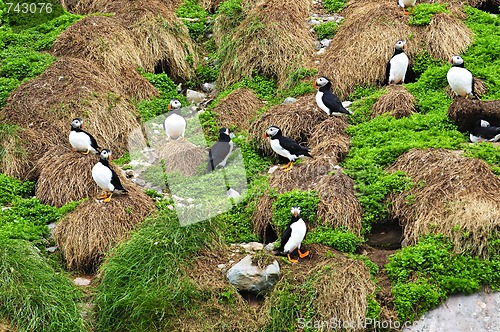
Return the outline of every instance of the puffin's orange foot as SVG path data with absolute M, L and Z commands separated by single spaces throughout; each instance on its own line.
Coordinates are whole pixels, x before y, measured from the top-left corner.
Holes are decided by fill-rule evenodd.
M 307 251 L 303 253 L 302 254 L 300 250 L 298 250 L 298 253 L 300 258 L 304 258 L 308 256 L 309 255 L 309 251 Z
M 282 170 L 285 172 L 290 171 L 292 169 L 293 165 L 291 162 L 288 167 Z
M 108 197 L 107 192 L 104 192 L 104 194 L 100 196 L 97 197 L 97 199 L 104 199 Z
M 291 263 L 297 263 L 298 261 L 299 260 L 295 260 L 290 257 L 290 254 L 287 254 L 288 258 Z
M 110 196 L 104 199 L 103 202 L 106 203 L 110 201 L 113 194 L 112 192 L 110 195 Z

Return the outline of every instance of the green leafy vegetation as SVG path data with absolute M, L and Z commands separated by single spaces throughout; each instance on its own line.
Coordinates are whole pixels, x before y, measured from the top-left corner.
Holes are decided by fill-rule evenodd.
M 325 9 L 327 13 L 337 13 L 341 11 L 345 6 L 347 1 L 345 0 L 324 0 L 323 3 Z
M 313 29 L 316 33 L 319 40 L 325 39 L 326 38 L 330 39 L 333 38 L 337 31 L 339 25 L 337 22 L 333 21 L 329 21 L 329 22 L 318 24 L 320 25 L 315 25 Z
M 430 22 L 434 14 L 439 13 L 449 13 L 449 10 L 447 10 L 447 4 L 433 3 L 422 3 L 415 6 L 410 12 L 410 16 L 409 25 L 421 26 L 430 24 Z
M 211 28 L 207 20 L 209 16 L 208 12 L 203 9 L 198 0 L 184 0 L 184 3 L 178 7 L 176 11 L 176 15 L 181 18 L 185 18 L 184 23 L 188 29 L 190 35 L 194 40 L 199 41 L 204 37 Z
M 80 313 L 80 303 L 82 299 L 82 293 L 63 272 L 54 270 L 29 242 L 22 240 L 7 239 L 0 236 L 0 282 L 1 286 L 0 295 L 0 321 L 7 320 L 14 326 L 16 331 L 38 331 L 57 332 L 61 331 L 76 332 L 86 331 L 86 325 Z
M 490 167 L 492 171 L 496 174 L 500 176 L 500 148 L 490 143 L 478 143 L 474 144 L 467 144 L 463 146 L 465 152 L 465 156 L 472 158 L 478 158 L 484 160 Z
M 386 270 L 394 286 L 392 291 L 395 298 L 395 303 L 400 321 L 412 321 L 419 317 L 422 313 L 437 305 L 450 294 L 460 293 L 469 294 L 480 290 L 482 285 L 489 285 L 494 289 L 500 289 L 500 257 L 495 256 L 488 260 L 483 260 L 471 256 L 466 253 L 456 255 L 452 253 L 453 244 L 442 236 L 433 236 L 423 237 L 417 245 L 406 247 L 389 257 L 389 262 L 386 266 Z
M 292 217 L 291 210 L 292 206 L 299 206 L 301 211 L 300 214 L 301 217 L 310 228 L 317 224 L 317 212 L 319 201 L 318 195 L 313 191 L 303 191 L 296 189 L 279 195 L 278 195 L 276 200 L 273 204 L 273 215 L 271 223 L 279 228 L 283 233 Z
M 4 204 L 3 205 L 11 203 L 18 197 L 27 198 L 34 193 L 35 186 L 34 182 L 29 181 L 23 182 L 19 180 L 12 178 L 0 173 L 0 204 Z
M 353 233 L 343 227 L 341 227 L 334 229 L 328 226 L 321 225 L 317 227 L 312 231 L 307 234 L 304 244 L 316 243 L 320 244 L 324 244 L 329 246 L 342 252 L 349 253 L 354 253 L 356 249 L 363 241 Z

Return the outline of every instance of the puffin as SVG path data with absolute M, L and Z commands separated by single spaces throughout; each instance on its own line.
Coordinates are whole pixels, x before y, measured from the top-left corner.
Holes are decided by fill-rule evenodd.
M 405 9 L 408 7 L 414 7 L 416 2 L 416 0 L 398 0 L 398 7 L 401 7 L 403 10 L 403 14 L 407 15 L 411 14 Z
M 291 258 L 290 255 L 296 248 L 298 251 L 299 258 L 306 258 L 309 254 L 309 250 L 303 253 L 299 250 L 302 242 L 305 237 L 307 231 L 307 227 L 304 221 L 300 216 L 300 207 L 294 205 L 291 209 L 292 217 L 285 231 L 282 236 L 281 241 L 281 245 L 278 251 L 278 255 L 287 255 L 289 261 L 293 263 L 297 263 L 298 259 L 296 260 Z
M 290 138 L 283 136 L 281 131 L 279 127 L 275 126 L 271 126 L 263 133 L 263 138 L 270 138 L 270 144 L 273 151 L 282 156 L 289 159 L 289 163 L 282 167 L 283 171 L 287 171 L 291 170 L 293 165 L 293 161 L 303 156 L 312 157 L 309 153 L 309 149 L 300 145 L 294 140 Z
M 451 57 L 449 61 L 453 66 L 448 70 L 447 75 L 447 79 L 449 84 L 451 88 L 457 96 L 468 98 L 474 97 L 474 92 L 473 88 L 474 84 L 473 77 L 470 71 L 464 67 L 464 61 L 461 56 L 457 55 Z
M 163 127 L 167 136 L 168 140 L 176 140 L 180 138 L 183 140 L 184 139 L 184 135 L 186 128 L 186 120 L 180 115 L 181 105 L 180 101 L 176 99 L 172 99 L 168 106 L 168 110 L 172 111 L 172 114 L 170 115 L 164 120 Z
M 207 173 L 212 171 L 218 167 L 225 167 L 227 160 L 229 156 L 233 150 L 234 144 L 231 139 L 230 133 L 228 128 L 221 128 L 219 131 L 219 140 L 209 149 L 207 169 Z
M 395 45 L 395 49 L 393 55 L 389 61 L 386 66 L 386 84 L 397 84 L 404 83 L 405 77 L 407 72 L 409 61 L 408 57 L 405 52 L 406 48 L 406 41 L 402 40 L 398 40 Z
M 332 85 L 329 79 L 324 76 L 320 76 L 313 84 L 313 88 L 319 88 L 317 93 L 315 97 L 317 105 L 330 116 L 333 115 L 351 114 L 351 112 L 344 108 L 338 96 L 335 95 L 331 90 Z
M 475 123 L 475 126 L 471 129 L 470 134 L 470 140 L 472 143 L 485 142 L 497 142 L 500 138 L 500 127 L 492 126 L 485 120 L 480 120 Z
M 74 151 L 80 152 L 84 154 L 89 154 L 90 151 L 94 154 L 100 154 L 100 149 L 95 138 L 90 134 L 83 129 L 83 120 L 80 118 L 76 118 L 72 120 L 70 133 L 69 136 L 69 141 Z
M 111 150 L 107 149 L 103 149 L 100 153 L 100 160 L 96 163 L 92 169 L 92 176 L 94 180 L 101 189 L 104 190 L 104 195 L 97 198 L 99 199 L 103 199 L 103 202 L 109 202 L 111 198 L 114 193 L 123 194 L 127 193 L 127 190 L 123 187 L 117 174 L 110 168 L 109 163 L 111 156 Z

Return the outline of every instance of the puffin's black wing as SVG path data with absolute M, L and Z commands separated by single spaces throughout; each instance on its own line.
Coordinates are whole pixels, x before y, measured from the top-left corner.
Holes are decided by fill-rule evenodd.
M 284 249 L 284 247 L 290 238 L 292 233 L 291 222 L 287 227 L 281 238 L 281 241 L 280 248 L 277 250 L 282 253 Z
M 124 188 L 123 187 L 119 178 L 115 171 L 114 171 L 111 169 L 112 174 L 111 183 L 114 186 L 115 190 L 124 191 L 122 192 L 126 192 L 128 191 Z
M 416 81 L 417 75 L 414 70 L 412 65 L 409 64 L 406 71 L 405 76 L 404 83 L 411 83 Z
M 215 169 L 219 163 L 223 161 L 224 159 L 228 154 L 230 150 L 230 146 L 229 142 L 218 142 L 214 144 L 214 145 L 209 151 L 207 170 L 209 172 Z
M 298 156 L 301 155 L 312 157 L 309 153 L 309 149 L 300 145 L 294 140 L 290 138 L 283 136 L 279 138 L 279 142 L 282 148 L 283 148 L 289 151 L 290 153 Z
M 488 126 L 490 127 L 476 127 L 472 129 L 471 133 L 475 136 L 476 136 L 489 140 L 500 134 L 500 127 L 492 126 Z
M 388 61 L 386 67 L 386 71 L 384 84 L 389 84 L 389 80 L 391 65 L 390 61 Z M 392 60 L 392 57 L 391 58 Z
M 89 137 L 91 142 L 91 146 L 99 153 L 100 153 L 100 147 L 99 147 L 97 142 L 95 138 L 89 133 L 85 131 L 81 130 L 86 133 Z
M 328 91 L 323 94 L 322 100 L 325 105 L 329 108 L 331 112 L 341 113 L 350 114 L 350 112 L 345 109 L 342 104 L 340 100 L 336 95 L 329 91 Z

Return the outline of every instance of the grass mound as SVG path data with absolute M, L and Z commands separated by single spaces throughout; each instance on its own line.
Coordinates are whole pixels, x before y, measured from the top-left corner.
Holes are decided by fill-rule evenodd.
M 397 119 L 409 116 L 415 112 L 415 99 L 412 94 L 407 91 L 404 86 L 396 85 L 391 85 L 388 92 L 378 99 L 376 103 L 373 105 L 373 109 L 372 118 L 383 114 L 388 113 L 393 116 Z
M 264 105 L 253 91 L 247 88 L 240 88 L 235 90 L 219 101 L 213 111 L 215 114 L 216 120 L 219 127 L 226 127 L 231 129 L 248 130 L 251 120 L 257 115 L 257 111 Z
M 206 163 L 208 156 L 206 150 L 187 141 L 172 141 L 165 144 L 159 145 L 158 156 L 165 161 L 165 172 L 169 173 L 178 172 L 186 176 L 192 176 L 196 175 L 197 169 L 202 163 Z
M 322 166 L 331 169 L 344 160 L 350 148 L 350 137 L 345 131 L 348 125 L 346 116 L 332 116 L 315 126 L 310 137 L 308 144 L 311 149 L 310 152 L 313 157 L 311 160 L 307 160 L 307 164 L 319 167 Z
M 412 150 L 402 155 L 390 169 L 403 171 L 412 179 L 413 185 L 410 190 L 392 194 L 388 197 L 391 202 L 391 217 L 399 221 L 403 226 L 404 231 L 403 235 L 408 244 L 416 244 L 421 236 L 429 234 L 442 234 L 452 241 L 455 253 L 466 252 L 483 258 L 500 252 L 489 252 L 489 244 L 500 230 L 500 200 L 495 193 L 500 189 L 500 180 L 482 160 L 460 156 L 458 152 L 449 151 L 442 149 L 428 149 L 426 150 Z
M 141 222 L 155 210 L 155 204 L 142 190 L 124 179 L 120 179 L 124 187 L 128 192 L 127 196 L 113 195 L 111 201 L 107 203 L 92 198 L 84 202 L 58 222 L 54 231 L 54 237 L 65 258 L 68 268 L 74 270 L 93 271 L 97 268 L 103 257 L 113 246 L 126 238 L 134 227 Z
M 314 40 L 305 21 L 309 14 L 310 2 L 305 0 L 300 0 L 293 2 L 281 0 L 270 2 L 260 1 L 250 9 L 247 16 L 220 47 L 221 65 L 218 81 L 224 89 L 246 77 L 252 77 L 255 73 L 276 79 L 279 87 L 283 88 L 290 74 L 301 68 L 308 67 L 308 55 Z
M 80 332 L 86 330 L 86 325 L 80 313 L 79 303 L 82 299 L 82 294 L 63 273 L 54 270 L 29 242 L 22 240 L 13 240 L 0 237 L 0 280 L 2 287 L 0 294 L 0 321 L 8 320 L 15 331 L 69 331 Z
M 466 132 L 470 131 L 478 120 L 486 120 L 492 125 L 496 126 L 500 125 L 500 100 L 487 100 L 483 101 L 474 99 L 474 100 L 462 98 L 456 98 L 450 106 L 448 110 L 448 116 L 453 123 L 457 126 L 459 131 Z

